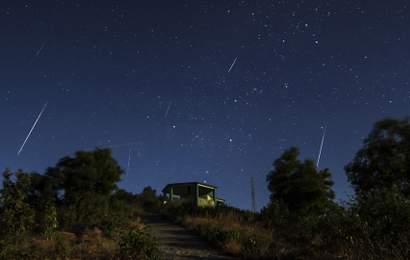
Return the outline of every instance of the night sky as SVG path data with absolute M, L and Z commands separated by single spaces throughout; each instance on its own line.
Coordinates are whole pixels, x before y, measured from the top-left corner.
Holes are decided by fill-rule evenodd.
M 133 192 L 140 192 L 144 186 L 150 185 L 159 190 L 169 182 L 204 181 L 219 186 L 218 195 L 225 198 L 230 205 L 250 209 L 250 177 L 254 175 L 258 208 L 265 205 L 269 196 L 265 179 L 273 161 L 287 148 L 294 145 L 300 147 L 302 158 L 317 158 L 324 125 L 328 130 L 319 167 L 331 169 L 337 199 L 346 199 L 352 193 L 343 169 L 352 158 L 376 121 L 386 117 L 402 117 L 410 114 L 410 3 L 406 0 L 394 0 L 270 1 L 193 1 L 164 0 L 160 1 L 70 1 L 37 1 L 1 0 L 0 8 L 0 169 L 8 168 L 42 172 L 61 158 L 78 150 L 91 150 L 97 147 L 112 147 L 114 155 L 126 172 L 119 186 Z M 45 102 L 48 105 L 21 153 L 17 153 Z

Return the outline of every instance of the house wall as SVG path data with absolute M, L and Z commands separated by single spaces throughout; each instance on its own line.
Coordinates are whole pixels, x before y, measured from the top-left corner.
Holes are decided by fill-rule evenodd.
M 216 205 L 215 200 L 215 189 L 211 189 L 202 185 L 198 184 L 198 193 L 197 206 L 200 207 L 213 207 Z
M 168 201 L 170 201 L 182 203 L 194 203 L 196 202 L 196 198 L 195 185 L 178 185 L 180 186 L 176 186 L 170 187 L 169 191 L 165 192 L 164 194 L 166 197 Z M 172 193 L 172 198 L 171 196 Z
M 199 207 L 212 207 L 216 206 L 215 189 L 199 184 L 186 184 L 180 185 L 171 186 L 168 190 L 164 192 L 164 194 L 168 201 L 172 201 L 173 203 L 186 204 L 184 203 L 195 205 Z

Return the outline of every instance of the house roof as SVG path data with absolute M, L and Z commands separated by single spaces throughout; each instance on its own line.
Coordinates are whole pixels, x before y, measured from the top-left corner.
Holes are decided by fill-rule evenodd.
M 175 186 L 192 185 L 199 185 L 207 187 L 213 189 L 217 189 L 217 186 L 211 185 L 206 183 L 198 182 L 187 182 L 183 183 L 174 183 L 168 184 L 164 187 L 162 191 L 164 192 L 166 190 L 171 187 Z

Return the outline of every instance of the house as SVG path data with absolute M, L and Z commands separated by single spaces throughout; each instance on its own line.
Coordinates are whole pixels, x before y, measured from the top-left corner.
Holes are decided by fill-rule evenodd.
M 226 202 L 223 199 L 217 198 L 215 194 L 217 187 L 212 185 L 207 184 L 198 182 L 188 182 L 186 183 L 175 183 L 166 185 L 162 191 L 165 198 L 164 204 L 170 202 L 176 203 L 187 204 L 193 205 L 199 207 L 213 207 L 222 205 Z

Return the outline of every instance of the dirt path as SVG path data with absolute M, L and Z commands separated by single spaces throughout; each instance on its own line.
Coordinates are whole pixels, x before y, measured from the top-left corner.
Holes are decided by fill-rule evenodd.
M 166 259 L 175 260 L 199 259 L 222 260 L 230 260 L 235 259 L 230 257 L 222 255 L 212 248 L 205 242 L 189 231 L 178 225 L 169 222 L 157 215 L 144 216 L 144 224 L 149 227 L 153 235 L 157 238 L 160 245 L 160 249 L 165 253 Z

